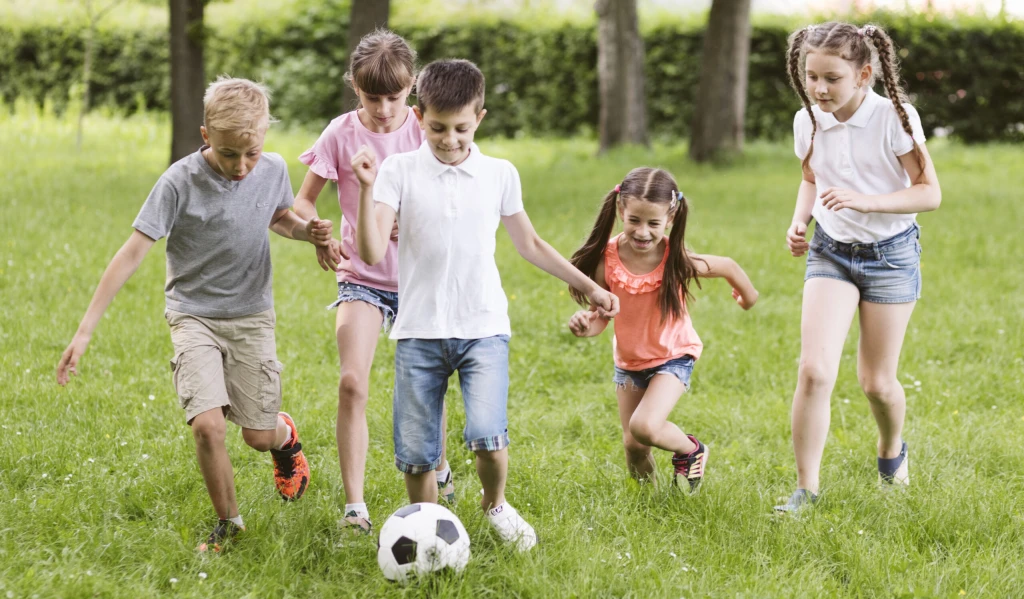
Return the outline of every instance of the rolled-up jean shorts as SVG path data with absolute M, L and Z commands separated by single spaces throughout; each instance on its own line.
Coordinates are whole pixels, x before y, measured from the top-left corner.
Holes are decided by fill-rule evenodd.
M 411 474 L 420 474 L 434 470 L 440 465 L 443 441 L 442 428 L 444 401 L 450 376 L 458 371 L 466 415 L 464 438 L 467 448 L 472 451 L 499 451 L 509 445 L 507 412 L 509 335 L 498 335 L 479 339 L 398 339 L 396 348 L 393 411 L 393 433 L 395 448 L 395 463 L 399 470 Z
M 167 309 L 165 313 L 170 329 L 174 355 L 170 363 L 175 388 L 187 422 L 191 424 L 195 416 L 218 407 L 224 411 L 226 419 L 244 428 L 259 430 L 276 429 L 282 400 L 281 373 L 284 365 L 277 360 L 274 328 L 276 317 L 273 309 L 247 316 L 232 318 L 210 318 L 191 315 Z
M 383 317 L 382 328 L 386 330 L 392 325 L 398 311 L 398 293 L 386 291 L 359 284 L 347 282 L 338 282 L 338 298 L 327 307 L 328 310 L 335 308 L 343 303 L 359 301 L 367 303 L 376 307 L 381 311 Z
M 616 366 L 613 381 L 617 387 L 625 387 L 629 385 L 636 389 L 646 389 L 649 385 L 652 378 L 658 374 L 668 374 L 676 377 L 688 390 L 690 386 L 690 381 L 695 363 L 695 359 L 690 354 L 667 361 L 660 365 L 646 369 L 635 371 L 622 369 Z
M 830 278 L 850 283 L 857 287 L 862 301 L 885 304 L 914 302 L 921 297 L 922 279 L 920 264 L 921 247 L 919 227 L 916 223 L 906 230 L 888 239 L 873 243 L 847 243 L 836 241 L 826 234 L 820 226 L 816 227 L 811 241 L 807 261 L 805 280 L 818 277 Z

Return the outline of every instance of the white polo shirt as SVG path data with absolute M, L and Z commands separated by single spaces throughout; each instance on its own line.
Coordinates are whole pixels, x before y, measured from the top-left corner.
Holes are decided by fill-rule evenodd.
M 507 302 L 495 261 L 496 231 L 502 216 L 509 216 L 524 210 L 519 173 L 509 161 L 485 156 L 474 143 L 466 160 L 454 168 L 437 160 L 426 141 L 417 151 L 391 155 L 382 162 L 373 190 L 374 199 L 397 210 L 399 224 L 398 315 L 390 335 L 392 339 L 437 339 L 448 338 L 475 339 L 511 333 Z
M 824 209 L 820 197 L 828 187 L 846 188 L 868 195 L 889 194 L 912 186 L 909 177 L 898 158 L 912 151 L 914 139 L 919 144 L 926 142 L 919 115 L 912 105 L 904 104 L 914 135 L 913 139 L 903 129 L 897 112 L 889 99 L 869 90 L 862 104 L 850 119 L 841 123 L 831 114 L 823 112 L 816 106 L 812 107 L 818 127 L 810 166 L 814 173 L 818 196 L 813 208 L 813 218 L 829 236 L 841 242 L 854 243 L 878 242 L 895 236 L 914 224 L 916 214 L 862 213 L 847 209 L 836 212 Z M 796 113 L 794 124 L 795 153 L 802 160 L 806 156 L 810 143 L 812 127 L 806 108 Z

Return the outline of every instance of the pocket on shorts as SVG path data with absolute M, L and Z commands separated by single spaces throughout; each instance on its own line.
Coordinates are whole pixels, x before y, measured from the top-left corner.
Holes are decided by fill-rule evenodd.
M 172 378 L 175 389 L 179 399 L 179 403 L 182 408 L 186 408 L 189 402 L 196 395 L 196 378 L 193 371 L 185 367 L 188 358 L 187 354 L 183 352 L 175 355 L 170 361 L 170 365 L 172 372 Z
M 904 244 L 896 247 L 886 248 L 880 252 L 881 260 L 884 266 L 894 270 L 912 270 L 918 267 L 920 260 L 920 245 L 915 239 L 913 243 Z
M 276 412 L 280 406 L 282 391 L 281 372 L 283 371 L 284 365 L 276 359 L 263 359 L 260 364 L 261 368 L 261 381 L 258 401 L 260 409 L 265 412 Z

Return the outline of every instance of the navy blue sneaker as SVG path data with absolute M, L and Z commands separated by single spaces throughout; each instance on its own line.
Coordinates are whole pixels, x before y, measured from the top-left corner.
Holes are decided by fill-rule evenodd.
M 894 458 L 877 458 L 879 477 L 880 481 L 888 484 L 909 486 L 909 474 L 908 445 L 903 441 L 900 454 Z

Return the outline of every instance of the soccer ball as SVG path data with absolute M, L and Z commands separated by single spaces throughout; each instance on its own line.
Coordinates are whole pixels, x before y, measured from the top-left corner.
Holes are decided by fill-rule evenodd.
M 380 530 L 377 553 L 378 563 L 385 578 L 394 581 L 404 581 L 410 573 L 417 576 L 447 568 L 460 572 L 470 560 L 470 542 L 467 532 L 460 520 L 446 508 L 434 503 L 416 503 L 401 508 L 389 517 Z

